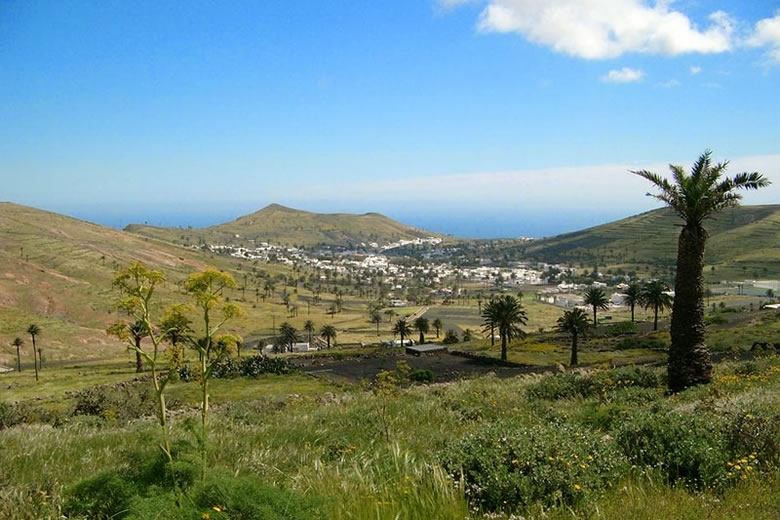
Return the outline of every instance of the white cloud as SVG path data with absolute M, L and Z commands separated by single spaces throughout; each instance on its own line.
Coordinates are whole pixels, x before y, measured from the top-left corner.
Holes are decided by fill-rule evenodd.
M 753 32 L 747 39 L 745 43 L 750 46 L 755 47 L 768 47 L 765 54 L 768 61 L 774 64 L 780 64 L 780 11 L 777 11 L 774 17 L 760 20 L 756 23 Z
M 698 66 L 691 66 L 689 70 L 689 71 L 691 75 L 695 75 L 699 74 L 702 70 L 702 68 Z
M 731 49 L 734 23 L 726 13 L 719 11 L 710 14 L 708 26 L 701 30 L 682 12 L 672 9 L 668 0 L 660 0 L 651 6 L 644 0 L 489 0 L 479 16 L 478 28 L 484 32 L 517 33 L 534 43 L 551 47 L 555 51 L 587 59 L 615 58 L 629 52 L 649 54 L 674 55 L 689 53 L 721 53 Z M 450 6 L 458 5 L 463 0 L 439 0 Z
M 395 194 L 404 203 L 436 204 L 445 201 L 449 205 L 458 204 L 520 207 L 530 209 L 572 208 L 597 210 L 615 206 L 616 201 L 637 211 L 657 207 L 656 201 L 645 196 L 650 186 L 643 179 L 630 174 L 629 170 L 647 169 L 670 177 L 668 162 L 640 162 L 635 164 L 609 164 L 586 166 L 412 177 L 382 180 L 371 180 L 353 184 L 348 191 L 334 184 L 324 184 L 302 188 L 299 194 L 301 200 L 326 198 L 344 201 L 388 201 L 388 194 Z M 738 158 L 730 161 L 727 174 L 732 175 L 744 171 L 758 171 L 774 182 L 769 188 L 743 193 L 745 204 L 773 204 L 780 200 L 780 154 Z M 693 159 L 689 157 L 671 163 L 688 166 Z M 281 192 L 271 198 L 284 196 Z
M 676 79 L 671 79 L 665 82 L 659 83 L 658 82 L 658 86 L 665 88 L 671 88 L 680 86 L 681 82 Z
M 627 83 L 639 81 L 645 76 L 644 72 L 640 70 L 623 67 L 625 68 L 611 70 L 605 75 L 601 77 L 601 80 L 605 82 L 616 83 Z

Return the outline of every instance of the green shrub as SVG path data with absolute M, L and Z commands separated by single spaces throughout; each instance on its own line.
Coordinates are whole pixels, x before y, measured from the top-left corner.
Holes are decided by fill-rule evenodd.
M 636 324 L 630 321 L 625 321 L 613 324 L 607 327 L 604 332 L 605 336 L 614 337 L 629 334 L 634 334 L 637 332 L 637 328 Z
M 295 371 L 295 367 L 290 362 L 285 359 L 260 355 L 253 356 L 242 358 L 238 365 L 238 370 L 241 375 L 247 377 L 257 377 L 263 374 L 274 374 L 279 375 L 291 373 Z
M 444 337 L 442 341 L 443 344 L 455 344 L 459 342 L 458 333 L 453 329 L 448 329 L 446 332 Z
M 728 319 L 724 317 L 717 314 L 712 314 L 705 316 L 704 321 L 705 325 L 709 325 L 724 324 L 728 323 Z
M 643 410 L 635 413 L 622 421 L 616 432 L 616 441 L 632 463 L 659 469 L 664 475 L 670 484 L 681 483 L 693 488 L 718 487 L 727 481 L 727 468 L 726 463 L 730 460 L 722 420 L 710 413 L 698 411 L 694 414 L 684 414 L 677 412 L 654 413 Z
M 589 397 L 602 395 L 630 387 L 651 388 L 658 387 L 661 381 L 657 372 L 650 369 L 639 367 L 629 367 L 612 370 L 596 372 L 585 376 L 568 373 L 548 376 L 536 383 L 528 386 L 527 391 L 528 395 L 532 397 L 551 400 L 575 397 Z
M 179 507 L 172 484 L 171 469 L 165 457 L 156 454 L 136 453 L 126 455 L 125 463 L 118 469 L 104 472 L 81 482 L 66 491 L 63 513 L 71 518 L 108 519 L 136 519 L 163 518 L 172 520 L 201 519 L 205 513 L 213 520 L 221 519 L 242 520 L 257 519 L 278 520 L 295 519 L 312 520 L 325 518 L 320 512 L 322 501 L 314 498 L 306 498 L 294 493 L 262 484 L 256 477 L 245 476 L 237 477 L 229 472 L 214 470 L 207 472 L 205 483 L 199 480 L 199 463 L 190 457 L 191 447 L 185 444 L 179 444 L 174 447 L 174 470 L 178 487 L 186 496 Z
M 209 474 L 205 483 L 197 483 L 189 490 L 181 508 L 177 508 L 174 494 L 169 492 L 159 492 L 132 500 L 129 504 L 129 512 L 123 517 L 129 520 L 146 520 L 152 518 L 164 518 L 170 520 L 195 520 L 203 518 L 214 520 L 321 520 L 326 519 L 321 500 L 315 497 L 306 497 L 290 491 L 263 484 L 257 477 L 251 476 L 238 477 L 228 472 L 214 472 Z
M 622 339 L 615 344 L 614 349 L 616 350 L 639 349 L 662 350 L 668 350 L 668 344 L 663 340 L 659 338 L 650 336 L 641 337 L 635 336 L 629 336 Z
M 426 369 L 415 369 L 410 372 L 408 377 L 410 381 L 417 382 L 421 382 L 428 383 L 433 382 L 434 378 L 434 374 L 432 370 Z
M 9 403 L 0 401 L 0 430 L 22 424 L 44 421 L 50 417 L 41 410 L 36 409 L 26 403 Z
M 151 385 L 145 382 L 133 382 L 114 385 L 82 389 L 75 394 L 75 404 L 71 415 L 78 416 L 96 416 L 110 421 L 117 420 L 125 421 L 145 416 L 157 414 L 156 402 Z M 175 400 L 169 399 L 168 408 L 173 409 L 179 406 Z
M 764 409 L 753 409 L 727 415 L 725 419 L 724 434 L 730 456 L 734 459 L 752 454 L 758 458 L 761 470 L 768 470 L 780 467 L 780 411 L 775 407 L 768 407 Z
M 226 357 L 214 363 L 212 367 L 211 377 L 218 379 L 230 379 L 238 377 L 240 374 L 240 365 L 230 358 Z
M 486 511 L 516 512 L 537 502 L 547 506 L 559 504 L 574 506 L 580 505 L 617 481 L 627 468 L 625 459 L 611 444 L 603 441 L 593 432 L 563 423 L 526 426 L 499 422 L 485 425 L 464 438 L 441 455 L 444 467 L 456 482 L 462 478 L 465 494 L 473 507 Z

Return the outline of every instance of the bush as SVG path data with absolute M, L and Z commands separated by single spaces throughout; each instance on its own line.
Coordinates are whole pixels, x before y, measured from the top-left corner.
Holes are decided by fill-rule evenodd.
M 288 361 L 284 359 L 259 355 L 242 358 L 238 365 L 239 374 L 246 377 L 257 377 L 263 374 L 274 374 L 279 375 L 291 373 L 295 371 L 295 367 Z
M 72 415 L 77 416 L 95 416 L 111 421 L 117 420 L 124 421 L 157 414 L 157 406 L 153 390 L 147 382 L 137 381 L 138 382 L 122 383 L 116 385 L 102 386 L 83 389 L 77 392 L 75 396 L 75 404 Z M 173 409 L 179 406 L 175 400 L 169 400 L 168 408 Z
M 563 423 L 527 426 L 504 423 L 490 423 L 467 436 L 442 455 L 443 465 L 454 480 L 463 479 L 464 493 L 474 507 L 488 511 L 514 512 L 538 502 L 548 506 L 559 504 L 574 506 L 580 505 L 617 481 L 627 468 L 626 459 L 610 444 L 601 440 L 593 432 Z
M 650 336 L 643 337 L 629 336 L 622 339 L 616 343 L 614 349 L 617 350 L 638 349 L 667 350 L 669 347 L 665 341 L 659 338 Z
M 315 498 L 306 498 L 292 492 L 262 484 L 258 478 L 249 476 L 237 477 L 230 472 L 214 471 L 207 473 L 205 482 L 197 481 L 198 465 L 185 460 L 177 460 L 175 467 L 178 485 L 187 497 L 178 508 L 176 502 L 176 495 L 173 491 L 170 467 L 164 457 L 155 455 L 154 457 L 133 456 L 121 470 L 108 471 L 83 481 L 66 491 L 63 513 L 70 517 L 86 517 L 92 519 L 136 519 L 163 518 L 173 520 L 198 519 L 202 518 L 240 520 L 260 519 L 273 520 L 316 520 L 325 519 L 321 509 L 322 501 Z
M 240 366 L 229 357 L 225 357 L 214 363 L 211 374 L 211 377 L 219 379 L 231 379 L 240 376 Z
M 632 463 L 659 469 L 671 485 L 680 482 L 692 488 L 719 487 L 727 481 L 727 463 L 730 459 L 726 439 L 722 432 L 723 425 L 719 418 L 709 413 L 700 411 L 693 414 L 682 414 L 678 412 L 652 413 L 643 410 L 635 413 L 622 422 L 616 433 L 616 441 Z
M 414 382 L 421 382 L 428 383 L 433 382 L 434 378 L 434 374 L 432 370 L 426 369 L 415 369 L 410 372 L 408 379 Z
M 176 507 L 175 497 L 174 493 L 158 493 L 130 501 L 130 512 L 124 517 L 128 520 L 146 520 L 150 518 L 165 518 L 171 520 L 186 520 L 208 518 L 215 520 L 325 520 L 326 517 L 322 507 L 322 501 L 314 497 L 305 497 L 294 492 L 266 485 L 255 476 L 245 476 L 237 477 L 228 472 L 216 472 L 208 476 L 205 483 L 197 483 L 188 492 L 189 500 L 185 500 L 181 508 Z
M 459 342 L 459 339 L 457 333 L 454 329 L 448 329 L 445 334 L 445 336 L 442 341 L 443 344 L 455 344 Z
M 704 321 L 705 325 L 709 325 L 724 324 L 728 323 L 728 319 L 722 316 L 715 314 L 712 314 L 705 316 Z
M 598 372 L 585 376 L 568 373 L 548 376 L 536 383 L 528 386 L 527 391 L 529 396 L 538 398 L 551 400 L 575 397 L 589 397 L 603 395 L 613 391 L 632 387 L 649 388 L 658 387 L 661 381 L 656 371 L 640 367 L 630 367 Z
M 188 382 L 192 381 L 195 377 L 195 375 L 190 368 L 189 364 L 185 364 L 178 367 L 178 375 L 180 380 L 184 382 Z
M 604 332 L 605 336 L 614 337 L 629 334 L 634 334 L 637 332 L 637 328 L 636 324 L 630 321 L 625 321 L 613 324 L 607 327 Z

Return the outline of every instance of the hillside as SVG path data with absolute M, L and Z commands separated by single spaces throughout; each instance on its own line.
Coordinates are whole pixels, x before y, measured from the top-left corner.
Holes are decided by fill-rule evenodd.
M 139 261 L 164 272 L 169 281 L 181 280 L 187 273 L 207 267 L 206 258 L 174 246 L 161 245 L 140 237 L 61 215 L 10 203 L 0 203 L 0 362 L 7 361 L 12 350 L 8 343 L 18 335 L 26 341 L 25 348 L 29 350 L 29 338 L 23 333 L 29 323 L 37 323 L 43 330 L 41 341 L 44 358 L 53 359 L 80 357 L 92 357 L 121 352 L 124 347 L 103 332 L 114 316 L 109 314 L 113 293 L 111 283 L 115 268 L 125 266 L 134 261 Z M 160 292 L 164 299 L 169 299 L 176 286 L 170 285 Z
M 251 245 L 252 243 L 267 242 L 282 245 L 312 246 L 321 245 L 343 246 L 376 243 L 382 245 L 401 240 L 443 236 L 403 224 L 377 213 L 355 214 L 336 213 L 322 214 L 293 209 L 276 204 L 272 204 L 254 213 L 243 216 L 231 222 L 204 228 L 171 228 L 132 224 L 126 227 L 125 231 L 182 245 L 217 244 Z
M 643 271 L 660 275 L 669 274 L 676 262 L 677 240 L 679 232 L 679 218 L 667 209 L 658 209 L 617 221 L 575 232 L 543 239 L 528 245 L 512 247 L 517 254 L 541 261 L 575 263 L 591 270 L 596 264 L 602 272 L 607 268 Z M 705 274 L 709 280 L 755 278 L 777 278 L 780 274 L 780 205 L 744 206 L 727 210 L 705 224 L 710 235 L 705 256 Z

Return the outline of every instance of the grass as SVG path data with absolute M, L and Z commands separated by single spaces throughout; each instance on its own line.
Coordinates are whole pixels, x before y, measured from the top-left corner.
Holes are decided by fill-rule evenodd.
M 258 383 L 272 393 L 296 388 L 301 397 L 271 407 L 266 401 L 233 402 L 230 406 L 218 408 L 213 415 L 210 463 L 238 474 L 258 475 L 263 481 L 302 492 L 330 497 L 325 504 L 330 518 L 436 518 L 447 519 L 484 518 L 472 509 L 437 463 L 439 452 L 480 425 L 502 420 L 533 421 L 552 416 L 576 418 L 579 411 L 606 405 L 602 397 L 565 399 L 546 403 L 522 398 L 531 378 L 498 379 L 490 376 L 466 381 L 408 388 L 390 403 L 391 443 L 381 438 L 375 397 L 368 392 L 339 392 L 325 404 L 316 399 L 321 389 L 303 376 L 277 376 L 261 382 L 232 380 L 214 384 L 214 404 L 224 399 L 252 399 L 259 394 L 248 389 Z M 155 423 L 144 421 L 122 424 L 73 421 L 56 428 L 46 425 L 24 425 L 0 431 L 0 468 L 0 517 L 12 519 L 55 518 L 65 489 L 76 482 L 105 469 L 121 466 L 131 453 L 153 453 L 158 433 Z M 584 510 L 528 508 L 525 518 L 696 518 L 708 512 L 714 518 L 771 518 L 777 507 L 778 475 L 771 472 L 722 493 L 668 487 L 655 473 L 632 473 Z M 710 406 L 749 407 L 772 398 L 780 388 L 780 359 L 763 361 L 749 387 L 718 382 L 671 399 L 657 391 L 654 398 L 659 405 L 693 409 L 705 402 Z M 743 364 L 729 363 L 717 367 L 718 380 L 739 372 Z M 173 430 L 176 439 L 191 440 L 180 419 Z M 623 398 L 618 391 L 610 401 L 619 404 Z

